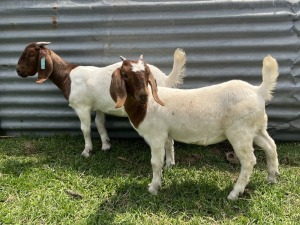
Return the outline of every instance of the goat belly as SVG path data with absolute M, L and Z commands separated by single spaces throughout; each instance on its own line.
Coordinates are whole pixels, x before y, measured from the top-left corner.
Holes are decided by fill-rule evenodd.
M 202 130 L 198 129 L 197 131 L 192 131 L 192 133 L 190 129 L 181 129 L 174 132 L 170 131 L 169 134 L 169 138 L 173 139 L 177 141 L 189 144 L 205 145 L 204 146 L 218 143 L 222 141 L 226 140 L 226 138 L 223 132 L 219 131 L 212 132 L 211 130 Z

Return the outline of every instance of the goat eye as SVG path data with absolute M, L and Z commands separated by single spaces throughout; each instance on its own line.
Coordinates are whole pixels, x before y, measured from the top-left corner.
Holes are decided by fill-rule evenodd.
M 127 79 L 128 77 L 128 75 L 124 72 L 122 72 L 122 75 L 124 79 Z

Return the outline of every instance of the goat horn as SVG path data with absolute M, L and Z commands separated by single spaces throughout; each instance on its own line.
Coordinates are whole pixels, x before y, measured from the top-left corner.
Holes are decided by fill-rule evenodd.
M 139 60 L 143 61 L 143 55 L 141 55 L 139 59 Z
M 40 47 L 45 46 L 43 45 L 48 45 L 52 42 L 37 42 L 36 44 Z
M 122 61 L 128 60 L 124 57 L 122 56 L 120 56 L 120 57 Z

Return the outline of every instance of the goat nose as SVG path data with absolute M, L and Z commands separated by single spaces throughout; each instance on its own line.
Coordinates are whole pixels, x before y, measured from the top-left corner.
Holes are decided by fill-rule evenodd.
M 22 68 L 21 66 L 17 65 L 16 68 L 16 72 L 19 74 L 21 72 Z
M 147 94 L 142 94 L 140 95 L 140 99 L 142 102 L 146 102 L 147 100 L 147 96 L 148 98 Z
M 24 72 L 24 67 L 19 65 L 16 66 L 16 71 L 18 75 L 22 77 L 26 77 L 25 70 Z

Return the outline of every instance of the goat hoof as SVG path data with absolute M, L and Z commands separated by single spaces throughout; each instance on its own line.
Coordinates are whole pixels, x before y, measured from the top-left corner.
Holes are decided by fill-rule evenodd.
M 106 151 L 110 150 L 111 146 L 111 145 L 108 140 L 107 142 L 102 144 L 102 151 Z
M 173 167 L 175 164 L 175 162 L 166 162 L 165 168 L 167 169 Z
M 274 174 L 269 174 L 267 178 L 266 179 L 267 182 L 269 183 L 273 183 L 273 184 L 277 183 L 277 179 L 276 179 L 278 175 L 279 177 L 279 172 L 275 171 L 277 172 L 272 173 Z
M 238 194 L 232 193 L 232 192 L 228 195 L 227 199 L 233 201 L 238 199 Z
M 109 151 L 110 150 L 110 146 L 106 147 L 102 146 L 101 150 L 104 151 Z
M 81 153 L 81 157 L 82 156 L 86 158 L 90 157 L 91 153 L 90 155 L 90 151 L 84 151 Z
M 268 176 L 266 179 L 267 182 L 273 184 L 277 183 L 276 177 L 272 176 Z
M 148 188 L 148 191 L 153 195 L 157 195 L 158 193 L 158 192 L 157 188 L 155 188 L 151 186 Z

